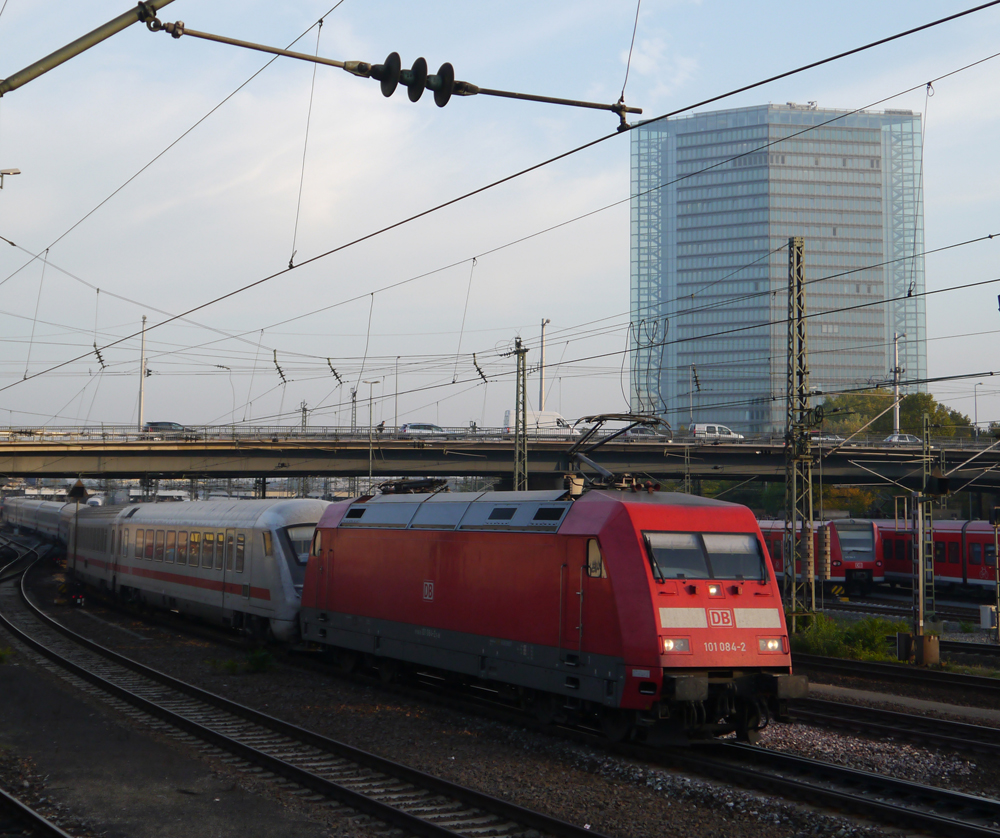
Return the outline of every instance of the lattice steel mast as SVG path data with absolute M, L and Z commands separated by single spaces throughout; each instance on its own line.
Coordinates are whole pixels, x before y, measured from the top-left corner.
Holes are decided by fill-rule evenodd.
M 809 380 L 804 275 L 804 241 L 802 237 L 791 237 L 789 241 L 788 315 L 788 351 L 786 389 L 787 395 L 785 449 L 786 479 L 784 557 L 784 597 L 792 619 L 793 632 L 796 615 L 815 610 L 815 584 L 813 538 L 812 457 L 809 429 L 815 419 L 809 407 Z

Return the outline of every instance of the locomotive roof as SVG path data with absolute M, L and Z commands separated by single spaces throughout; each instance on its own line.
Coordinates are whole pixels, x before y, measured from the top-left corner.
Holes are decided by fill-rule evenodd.
M 567 517 L 568 510 L 576 503 L 591 503 L 609 500 L 629 504 L 633 503 L 695 507 L 739 508 L 736 504 L 677 493 L 658 493 L 594 490 L 574 500 L 565 489 L 515 492 L 479 492 L 391 494 L 358 498 L 338 505 L 325 516 L 320 525 L 348 528 L 431 529 L 557 532 Z

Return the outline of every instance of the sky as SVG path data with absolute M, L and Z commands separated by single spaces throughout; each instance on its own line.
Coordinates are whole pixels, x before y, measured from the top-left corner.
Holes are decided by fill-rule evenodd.
M 402 89 L 386 100 L 377 83 L 337 69 L 150 30 L 138 24 L 0 99 L 0 169 L 19 168 L 0 192 L 0 246 L 0 426 L 134 425 L 139 419 L 141 317 L 147 317 L 144 419 L 193 425 L 300 424 L 304 402 L 309 426 L 351 425 L 351 389 L 357 389 L 357 424 L 433 421 L 444 426 L 499 425 L 515 397 L 513 345 L 517 336 L 529 347 L 529 408 L 539 409 L 539 325 L 546 318 L 546 407 L 570 418 L 628 409 L 629 141 L 612 113 L 482 96 L 458 97 L 439 109 L 429 93 L 413 104 Z M 612 103 L 620 97 L 654 117 L 965 9 L 973 2 L 887 0 L 831 4 L 724 0 L 642 0 L 629 62 L 636 5 L 618 0 L 417 4 L 375 0 L 256 2 L 174 0 L 158 16 L 199 31 L 345 60 L 377 63 L 396 50 L 407 68 L 421 55 L 433 71 L 447 60 L 459 79 L 487 88 Z M 996 163 L 1000 57 L 954 72 L 1000 51 L 999 5 L 700 109 L 815 101 L 823 108 L 908 108 L 925 115 L 925 246 L 935 249 L 1000 232 L 1000 168 Z M 928 298 L 929 376 L 972 376 L 929 386 L 939 400 L 983 422 L 1000 419 L 999 283 L 1000 237 L 927 256 L 927 290 L 988 283 Z M 130 8 L 124 0 L 50 4 L 5 0 L 0 11 L 0 77 L 6 77 Z M 427 211 L 597 140 L 596 144 L 438 210 Z

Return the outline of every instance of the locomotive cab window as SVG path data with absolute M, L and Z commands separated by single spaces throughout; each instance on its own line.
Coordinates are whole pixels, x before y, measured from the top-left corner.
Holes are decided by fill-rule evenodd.
M 589 539 L 587 543 L 587 575 L 594 578 L 607 578 L 607 573 L 598 541 L 595 539 Z
M 758 539 L 751 533 L 646 533 L 645 538 L 655 575 L 660 579 L 728 579 L 743 580 L 750 579 L 767 580 L 766 566 Z
M 702 535 L 708 553 L 713 578 L 745 580 L 746 579 L 767 579 L 766 568 L 757 538 L 751 534 L 738 534 L 706 533 Z

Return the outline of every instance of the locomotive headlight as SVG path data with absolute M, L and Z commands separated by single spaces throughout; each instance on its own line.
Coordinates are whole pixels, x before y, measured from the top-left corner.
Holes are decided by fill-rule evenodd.
M 661 645 L 662 653 L 685 653 L 690 652 L 690 644 L 688 638 L 661 638 Z
M 709 596 L 717 597 L 719 596 L 723 596 L 723 589 L 722 585 L 714 583 L 710 583 L 707 587 L 708 592 Z
M 783 648 L 782 638 L 759 638 L 758 642 L 759 652 L 764 653 L 780 653 Z

